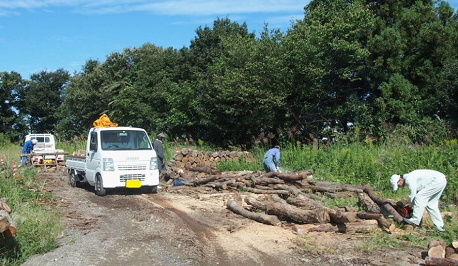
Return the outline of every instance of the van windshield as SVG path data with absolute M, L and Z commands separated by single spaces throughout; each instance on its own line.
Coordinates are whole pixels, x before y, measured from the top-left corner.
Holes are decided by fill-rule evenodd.
M 152 146 L 149 139 L 147 135 L 144 131 L 134 130 L 109 130 L 105 131 L 101 131 L 101 148 L 104 150 L 152 150 Z

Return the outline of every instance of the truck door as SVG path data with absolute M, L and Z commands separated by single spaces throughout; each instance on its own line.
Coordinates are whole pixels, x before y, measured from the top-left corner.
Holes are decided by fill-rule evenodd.
M 97 137 L 98 133 L 94 131 L 92 131 L 89 138 L 88 139 L 88 144 L 86 158 L 86 178 L 89 183 L 89 184 L 93 185 L 95 180 L 95 175 L 97 171 L 97 170 L 100 166 L 100 161 L 98 149 L 98 139 Z

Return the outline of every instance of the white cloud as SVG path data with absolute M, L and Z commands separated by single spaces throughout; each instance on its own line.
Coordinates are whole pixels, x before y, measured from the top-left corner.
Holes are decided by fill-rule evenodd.
M 67 7 L 74 8 L 75 12 L 100 14 L 113 13 L 123 13 L 137 11 L 149 12 L 168 15 L 223 15 L 237 13 L 265 13 L 288 12 L 297 12 L 302 9 L 309 1 L 286 0 L 229 0 L 225 1 L 217 0 L 181 0 L 167 1 L 163 0 L 159 1 L 137 0 L 0 0 L 0 15 L 23 9 L 38 9 L 58 7 Z

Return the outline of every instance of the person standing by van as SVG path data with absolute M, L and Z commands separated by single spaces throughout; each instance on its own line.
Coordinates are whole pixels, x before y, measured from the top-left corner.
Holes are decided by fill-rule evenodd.
M 26 154 L 30 154 L 33 151 L 34 147 L 37 143 L 38 142 L 37 139 L 31 139 L 33 140 L 29 140 L 24 143 L 21 153 L 22 153 L 22 155 Z M 28 158 L 30 158 L 30 156 L 25 156 L 21 156 L 22 165 L 27 165 Z
M 158 166 L 159 171 L 165 170 L 166 168 L 165 163 L 166 163 L 163 145 L 163 143 L 162 143 L 166 136 L 162 133 L 158 133 L 155 140 L 153 143 L 153 148 L 155 151 L 157 156 Z

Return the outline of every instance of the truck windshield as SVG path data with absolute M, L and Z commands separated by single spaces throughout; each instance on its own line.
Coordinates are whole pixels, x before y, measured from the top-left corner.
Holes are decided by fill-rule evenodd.
M 147 135 L 144 131 L 134 130 L 108 130 L 104 131 L 101 131 L 101 148 L 104 150 L 151 150 L 152 146 L 149 139 Z

